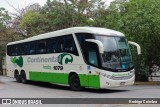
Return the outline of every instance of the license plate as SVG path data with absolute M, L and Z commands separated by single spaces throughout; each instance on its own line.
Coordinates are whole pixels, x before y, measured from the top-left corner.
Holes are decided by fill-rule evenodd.
M 125 85 L 125 82 L 121 82 L 120 85 Z

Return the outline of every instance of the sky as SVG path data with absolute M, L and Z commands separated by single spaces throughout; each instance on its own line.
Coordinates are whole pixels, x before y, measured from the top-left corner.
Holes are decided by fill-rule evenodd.
M 9 10 L 9 13 L 13 13 L 16 11 L 12 8 L 14 7 L 19 9 L 21 9 L 29 5 L 36 3 L 39 3 L 42 7 L 46 2 L 48 0 L 0 0 L 0 7 L 4 7 L 8 12 Z M 108 2 L 106 3 L 108 4 L 112 1 L 114 0 L 103 0 Z M 13 7 L 9 6 L 12 5 Z
M 10 4 L 14 7 L 20 9 L 21 9 L 29 5 L 36 3 L 39 3 L 42 7 L 46 2 L 48 0 L 0 0 L 0 7 L 4 7 L 7 11 L 11 12 L 15 12 L 13 8 L 8 4 Z

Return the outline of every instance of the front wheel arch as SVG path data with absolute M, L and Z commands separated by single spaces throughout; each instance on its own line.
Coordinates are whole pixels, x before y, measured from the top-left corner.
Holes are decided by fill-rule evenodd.
M 81 86 L 79 76 L 75 73 L 71 73 L 69 74 L 69 78 L 68 82 L 70 86 L 71 89 L 75 91 L 78 91 L 83 90 L 84 87 Z

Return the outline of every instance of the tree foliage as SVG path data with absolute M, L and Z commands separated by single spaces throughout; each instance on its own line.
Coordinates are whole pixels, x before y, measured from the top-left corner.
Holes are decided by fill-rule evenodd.
M 45 6 L 43 7 L 42 7 L 41 11 L 37 12 L 30 11 L 23 15 L 23 16 L 22 20 L 20 24 L 21 28 L 26 29 L 29 36 L 33 36 L 33 35 L 42 33 L 61 29 L 70 27 L 79 26 L 85 26 L 92 25 L 93 21 L 89 19 L 93 18 L 96 13 L 98 13 L 99 9 L 103 7 L 104 4 L 102 4 L 101 0 L 97 0 L 96 2 L 92 1 L 82 0 L 60 0 L 54 0 L 52 1 L 48 0 Z M 96 4 L 98 8 L 94 8 Z M 32 32 L 33 31 L 35 32 Z
M 135 66 L 137 68 L 137 72 L 135 72 L 139 74 L 143 74 L 147 75 L 149 66 L 150 66 L 154 63 L 160 64 L 160 47 L 159 43 L 160 39 L 160 30 L 159 32 L 160 24 L 160 18 L 157 16 L 160 16 L 160 9 L 159 4 L 160 6 L 160 1 L 158 0 L 129 0 L 129 2 L 125 2 L 117 3 L 118 2 L 112 3 L 112 4 L 106 13 L 106 15 L 103 15 L 97 19 L 101 23 L 106 27 L 121 31 L 122 32 L 127 35 L 128 40 L 134 41 L 140 44 L 142 51 L 142 55 L 138 57 L 134 51 L 133 57 Z M 104 23 L 105 19 L 107 21 Z
M 5 8 L 0 8 L 0 31 L 2 32 L 6 27 L 6 26 L 11 18 L 8 14 L 8 11 L 5 10 Z
M 44 22 L 45 22 L 45 20 L 43 16 L 38 12 L 34 11 L 30 10 L 32 11 L 29 11 L 25 14 L 22 16 L 22 20 L 20 24 L 20 28 L 23 29 L 27 30 L 27 37 L 39 34 L 40 33 L 44 33 L 43 27 L 44 28 L 46 26 Z
M 17 36 L 17 35 L 14 30 L 14 29 L 10 27 L 11 18 L 8 13 L 9 12 L 4 9 L 6 8 L 0 8 L 0 60 L 5 54 L 6 48 L 6 44 L 9 42 L 17 40 L 19 40 L 19 36 Z

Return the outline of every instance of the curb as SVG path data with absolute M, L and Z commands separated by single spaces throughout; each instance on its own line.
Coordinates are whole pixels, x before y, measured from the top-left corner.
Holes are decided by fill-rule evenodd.
M 160 81 L 150 81 L 148 82 L 135 82 L 134 85 L 160 85 Z

